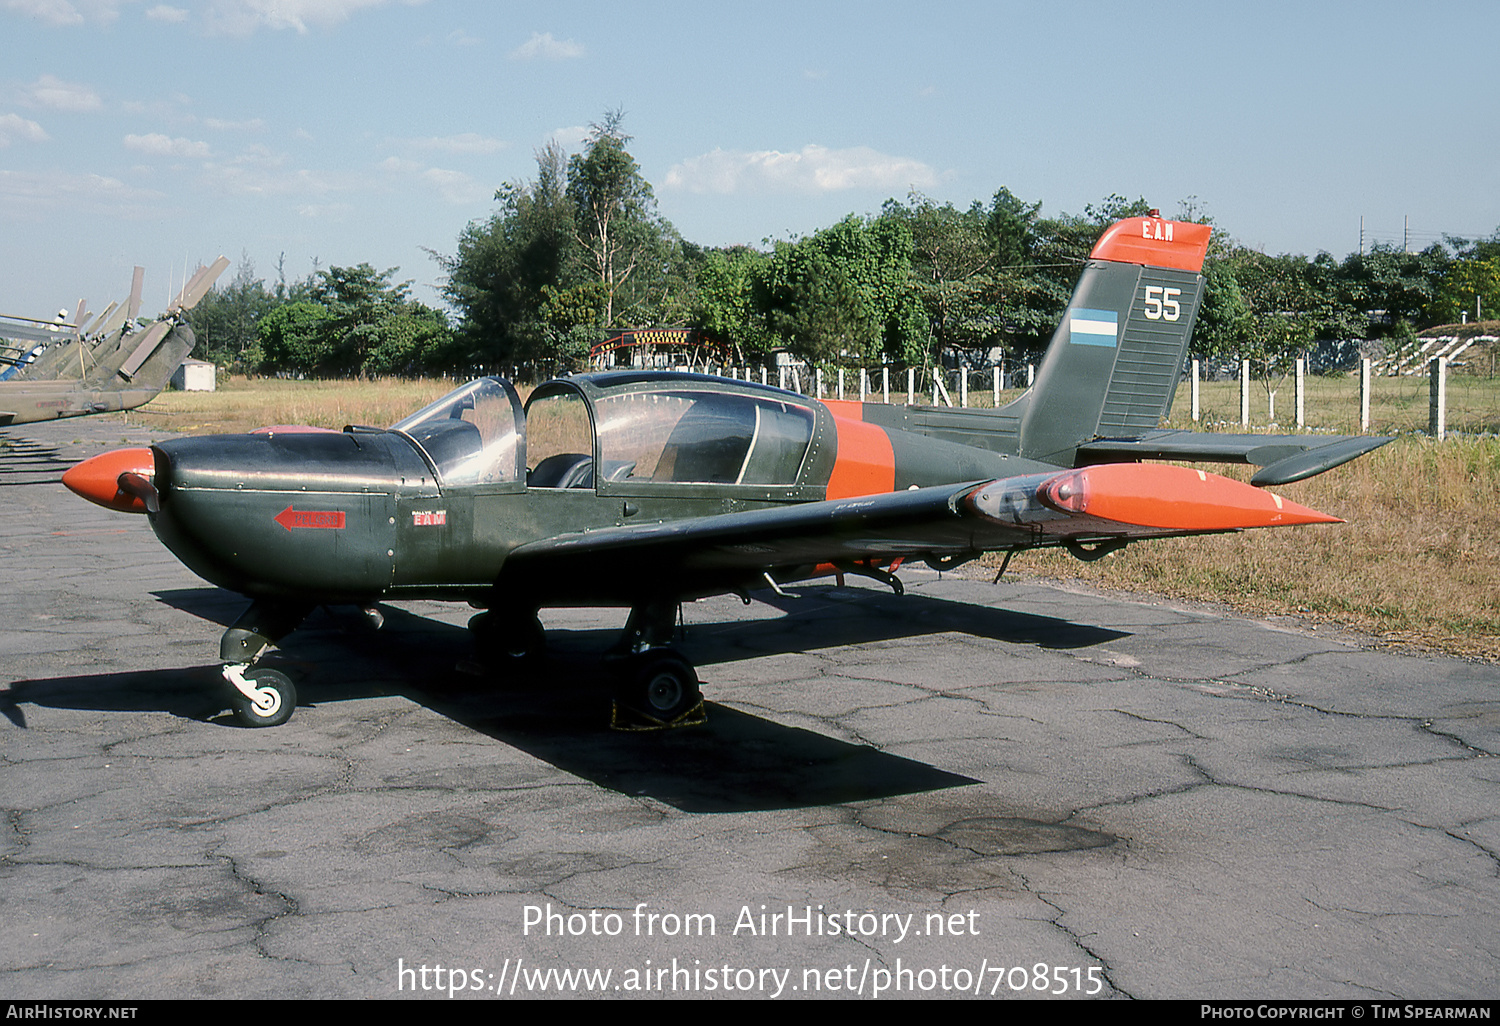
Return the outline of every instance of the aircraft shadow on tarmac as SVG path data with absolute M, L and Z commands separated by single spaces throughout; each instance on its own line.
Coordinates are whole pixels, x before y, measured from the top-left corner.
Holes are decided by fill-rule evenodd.
M 468 630 L 386 605 L 384 629 L 374 633 L 356 612 L 319 610 L 266 661 L 294 676 L 303 706 L 396 694 L 567 772 L 623 794 L 646 795 L 688 812 L 734 812 L 858 802 L 977 783 L 972 778 L 709 702 L 704 726 L 655 732 L 624 732 L 607 729 L 612 681 L 598 656 L 617 637 L 617 629 L 549 630 L 547 656 L 491 674 L 474 674 Z M 919 595 L 898 597 L 862 590 L 856 595 L 837 595 L 832 588 L 809 588 L 803 593 L 822 602 L 807 627 L 799 616 L 690 625 L 681 649 L 702 662 L 710 695 L 713 664 L 770 654 L 952 631 L 1056 649 L 1099 644 L 1125 636 L 1116 631 Z M 105 711 L 161 711 L 198 721 L 229 723 L 216 664 L 193 667 L 17 681 L 0 693 L 0 713 L 24 728 L 23 704 Z M 238 617 L 245 600 L 216 588 L 157 592 L 160 601 L 224 626 Z M 797 611 L 799 602 L 774 596 L 775 605 Z

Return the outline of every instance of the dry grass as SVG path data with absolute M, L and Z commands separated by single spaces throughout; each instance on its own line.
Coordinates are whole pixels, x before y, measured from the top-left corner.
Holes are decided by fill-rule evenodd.
M 1277 490 L 1286 497 L 1343 518 L 1347 523 L 1139 543 L 1090 565 L 1057 551 L 1026 553 L 1012 562 L 1012 573 L 1224 604 L 1250 614 L 1291 614 L 1355 628 L 1395 642 L 1500 661 L 1500 440 L 1489 438 L 1445 441 L 1407 437 L 1339 469 Z M 1244 480 L 1247 468 L 1213 468 Z
M 166 391 L 144 407 L 123 416 L 128 422 L 185 434 L 237 433 L 268 425 L 297 424 L 339 429 L 348 424 L 388 426 L 448 392 L 458 384 L 450 380 L 299 381 L 295 380 L 231 378 L 220 382 L 217 392 Z
M 1345 524 L 1141 543 L 1090 565 L 1059 552 L 1028 552 L 1014 559 L 1010 573 L 1224 604 L 1253 615 L 1290 614 L 1350 626 L 1391 640 L 1500 661 L 1500 438 L 1457 438 L 1441 443 L 1409 435 L 1364 458 L 1311 480 L 1278 489 L 1287 497 L 1344 518 Z M 182 434 L 239 431 L 268 424 L 300 423 L 337 428 L 347 423 L 390 424 L 448 391 L 452 381 L 309 382 L 235 379 L 213 393 L 166 393 L 129 419 Z M 1377 379 L 1375 428 L 1389 433 L 1426 427 L 1426 378 Z M 1309 423 L 1353 433 L 1357 426 L 1338 418 L 1358 403 L 1352 379 L 1310 379 Z M 1474 424 L 1500 423 L 1500 380 L 1456 376 L 1450 380 L 1450 403 Z M 1205 385 L 1204 409 L 1227 411 L 1225 430 L 1239 431 L 1236 383 Z M 1191 426 L 1185 387 L 1175 403 L 1173 426 Z M 1247 467 L 1213 469 L 1247 480 Z M 1290 412 L 1290 385 L 1281 400 Z M 1265 424 L 1262 391 L 1259 423 Z

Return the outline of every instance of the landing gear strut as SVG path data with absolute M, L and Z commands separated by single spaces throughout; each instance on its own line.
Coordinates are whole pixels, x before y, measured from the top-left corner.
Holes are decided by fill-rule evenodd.
M 675 631 L 678 606 L 675 602 L 651 602 L 634 607 L 609 659 L 614 665 L 618 680 L 616 691 L 614 726 L 621 729 L 657 729 L 703 723 L 701 690 L 696 671 L 688 660 L 668 647 Z
M 237 665 L 231 664 L 224 667 L 224 675 L 236 689 L 230 699 L 235 718 L 243 725 L 253 727 L 277 726 L 287 721 L 295 710 L 297 699 L 295 688 L 288 676 L 274 669 L 266 668 L 244 671 Z
M 271 602 L 257 599 L 225 633 L 221 641 L 222 676 L 231 686 L 230 703 L 237 721 L 247 727 L 276 726 L 287 721 L 295 711 L 297 700 L 295 687 L 286 675 L 270 668 L 250 669 L 266 649 L 274 645 L 298 626 L 311 610 L 308 605 Z

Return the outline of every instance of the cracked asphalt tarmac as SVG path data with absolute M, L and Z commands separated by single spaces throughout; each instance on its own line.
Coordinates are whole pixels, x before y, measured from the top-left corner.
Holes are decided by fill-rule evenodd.
M 659 734 L 610 731 L 608 686 L 595 659 L 624 621 L 622 611 L 548 610 L 549 658 L 497 680 L 468 674 L 467 609 L 426 602 L 391 605 L 378 634 L 351 610 L 321 611 L 266 660 L 296 677 L 303 705 L 284 727 L 242 730 L 228 717 L 217 675 L 217 638 L 245 602 L 198 580 L 155 540 L 146 522 L 86 505 L 56 483 L 62 468 L 105 448 L 146 441 L 143 430 L 97 419 L 13 429 L 0 440 L 0 611 L 0 807 L 0 992 L 11 998 L 370 997 L 525 994 L 547 970 L 611 972 L 552 991 L 753 996 L 968 994 L 1185 998 L 1493 998 L 1500 994 L 1500 703 L 1495 666 L 1375 651 L 1349 635 L 1039 586 L 910 572 L 904 599 L 864 583 L 689 604 L 682 650 L 700 667 L 708 724 Z

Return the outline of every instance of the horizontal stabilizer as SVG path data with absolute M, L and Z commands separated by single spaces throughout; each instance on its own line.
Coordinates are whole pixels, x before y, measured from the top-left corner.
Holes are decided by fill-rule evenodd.
M 1248 464 L 1263 468 L 1254 475 L 1251 483 L 1257 486 L 1273 486 L 1299 481 L 1340 465 L 1390 442 L 1394 436 L 1353 436 L 1218 434 L 1172 430 L 1148 432 L 1139 438 L 1095 439 L 1079 447 L 1078 463 L 1087 464 L 1148 460 L 1167 460 Z

